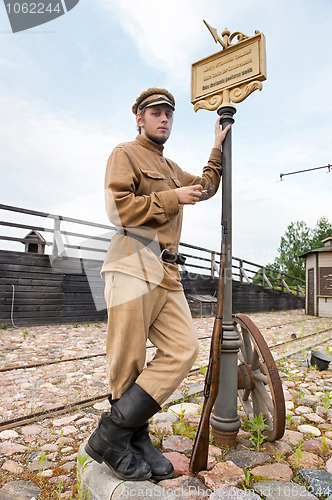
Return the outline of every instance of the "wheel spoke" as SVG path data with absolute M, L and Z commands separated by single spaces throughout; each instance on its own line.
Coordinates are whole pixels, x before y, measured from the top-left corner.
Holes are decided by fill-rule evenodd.
M 241 342 L 239 354 L 239 358 L 242 363 L 244 361 L 247 362 L 246 356 L 247 358 L 247 356 L 243 342 Z
M 260 398 L 259 398 L 257 393 L 253 390 L 251 393 L 251 397 L 253 405 L 253 409 L 254 415 L 258 415 L 261 413 L 263 413 L 265 408 L 264 407 Z
M 267 375 L 263 374 L 262 372 L 257 370 L 257 371 L 253 373 L 254 379 L 260 381 L 261 381 L 265 384 L 268 384 L 268 379 Z
M 253 348 L 248 331 L 243 328 L 242 327 L 243 338 L 244 348 L 246 353 L 246 357 L 245 361 L 250 365 L 252 364 L 253 350 Z
M 241 343 L 240 342 L 240 346 L 238 356 L 241 362 L 246 361 L 246 355 L 245 348 L 243 340 L 243 337 L 238 324 L 234 324 L 234 328 L 238 335 Z
M 242 399 L 244 400 L 248 400 L 250 394 L 250 390 L 249 389 L 245 389 L 243 392 Z
M 265 422 L 269 427 L 270 432 L 273 428 L 273 421 L 265 400 L 261 397 L 261 395 L 258 390 L 257 392 L 256 390 L 252 392 L 252 397 L 255 402 L 254 409 L 254 413 L 257 417 L 260 414 L 262 414 Z
M 254 415 L 254 413 L 252 405 L 250 401 L 248 400 L 242 402 L 243 406 L 244 409 L 248 417 L 248 418 L 252 418 Z
M 271 414 L 275 413 L 274 412 L 274 407 L 273 402 L 271 397 L 266 390 L 264 385 L 262 381 L 257 381 L 255 388 L 257 391 L 260 397 L 265 404 Z
M 258 369 L 259 365 L 259 354 L 257 350 L 255 349 L 253 353 L 251 366 L 251 370 L 254 371 Z

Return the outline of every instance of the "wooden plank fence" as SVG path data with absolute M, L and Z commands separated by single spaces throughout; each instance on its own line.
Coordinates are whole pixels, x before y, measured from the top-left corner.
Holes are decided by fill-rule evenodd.
M 107 319 L 103 294 L 104 283 L 99 273 L 111 238 L 116 229 L 111 226 L 0 204 L 0 324 L 38 324 L 68 322 L 99 321 Z M 245 260 L 233 257 L 233 299 L 234 311 L 248 312 L 258 310 L 304 307 L 304 281 Z M 220 252 L 180 242 L 180 252 L 187 257 L 185 266 L 181 270 L 182 280 L 187 296 L 212 296 L 216 294 L 220 260 Z

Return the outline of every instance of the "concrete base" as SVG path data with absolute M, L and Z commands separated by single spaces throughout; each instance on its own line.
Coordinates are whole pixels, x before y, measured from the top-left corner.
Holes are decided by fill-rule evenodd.
M 84 491 L 87 499 L 92 500 L 112 500 L 125 499 L 174 500 L 182 498 L 160 487 L 155 483 L 148 481 L 125 481 L 116 477 L 112 471 L 104 463 L 100 464 L 95 461 L 86 455 L 84 448 L 85 442 L 79 447 L 78 458 L 86 456 L 88 458 L 85 464 L 83 474 Z M 80 462 L 78 461 L 77 466 L 80 467 Z
M 236 437 L 237 439 L 238 430 L 231 432 L 224 432 L 214 428 L 212 430 L 213 436 L 217 445 L 221 447 L 224 447 L 235 448 L 237 443 Z

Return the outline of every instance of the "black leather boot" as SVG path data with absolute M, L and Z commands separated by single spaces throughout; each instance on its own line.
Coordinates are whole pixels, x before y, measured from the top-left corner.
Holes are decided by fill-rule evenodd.
M 90 437 L 84 449 L 88 455 L 99 463 L 105 462 L 116 475 L 122 479 L 129 480 L 144 480 L 151 478 L 151 470 L 149 465 L 140 457 L 134 454 L 130 444 L 131 438 L 136 429 L 140 427 L 153 415 L 160 409 L 158 403 L 145 391 L 141 387 L 134 383 L 112 407 L 110 412 L 103 413 L 96 429 Z
M 150 439 L 148 429 L 148 422 L 146 422 L 138 429 L 134 431 L 131 441 L 132 448 L 135 454 L 150 465 L 152 475 L 151 480 L 159 481 L 170 478 L 174 476 L 174 469 L 172 463 L 161 453 L 154 447 Z M 114 405 L 119 399 L 113 399 L 111 394 L 108 399 L 111 405 Z
M 108 400 L 111 406 L 112 406 L 117 402 L 119 401 L 119 397 L 118 399 L 112 399 L 112 394 L 110 394 L 108 398 Z
M 173 477 L 174 471 L 172 463 L 161 453 L 154 447 L 150 439 L 148 429 L 148 422 L 147 422 L 134 432 L 131 439 L 131 445 L 134 453 L 150 465 L 152 475 L 151 479 L 159 481 Z

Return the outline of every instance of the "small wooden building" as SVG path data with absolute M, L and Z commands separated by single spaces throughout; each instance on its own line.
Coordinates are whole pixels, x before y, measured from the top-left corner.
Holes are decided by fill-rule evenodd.
M 314 249 L 304 253 L 300 256 L 306 259 L 306 307 L 305 305 L 306 314 L 323 317 L 332 317 L 332 234 L 330 234 L 321 241 L 324 245 L 323 247 Z
M 42 235 L 37 231 L 35 230 L 31 230 L 25 237 L 25 252 L 32 253 L 40 254 L 44 254 L 45 252 L 45 248 L 46 242 Z

